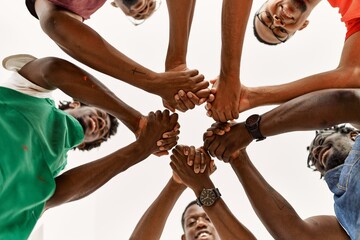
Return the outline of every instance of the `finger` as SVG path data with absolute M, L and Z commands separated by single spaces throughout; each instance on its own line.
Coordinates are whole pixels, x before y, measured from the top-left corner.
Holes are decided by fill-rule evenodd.
M 190 103 L 194 105 L 195 108 L 196 105 L 200 105 L 201 103 L 200 104 L 201 99 L 198 98 L 200 97 L 197 97 L 194 93 L 190 92 L 187 92 L 187 98 L 192 102 Z
M 215 161 L 214 160 L 210 160 L 210 165 L 209 163 L 210 169 L 210 174 L 211 174 L 216 171 L 217 167 L 215 164 Z
M 195 173 L 199 173 L 200 172 L 201 158 L 201 153 L 200 151 L 196 151 L 195 156 L 194 167 L 194 171 Z
M 239 116 L 239 112 L 237 111 L 232 111 L 232 117 L 233 119 L 237 119 Z
M 188 97 L 188 95 L 182 90 L 180 90 L 179 93 L 180 99 L 184 105 L 185 105 L 186 109 L 193 109 L 195 106 Z
M 172 112 L 175 112 L 175 108 L 172 107 L 167 101 L 163 100 L 163 106 L 168 109 Z
M 213 131 L 211 130 L 207 130 L 203 135 L 203 141 L 204 141 L 208 138 L 212 136 L 213 136 Z
M 211 136 L 213 137 L 207 137 L 204 141 L 204 149 L 209 150 L 209 148 L 211 144 L 215 139 L 215 136 Z
M 190 166 L 192 166 L 194 163 L 196 156 L 196 151 L 194 146 L 190 146 L 189 148 L 189 152 L 187 156 L 187 164 Z
M 170 142 L 167 144 L 162 145 L 159 149 L 162 150 L 170 150 L 177 145 L 178 137 L 176 137 L 176 139 L 174 141 Z
M 167 151 L 157 151 L 159 152 L 155 152 L 152 154 L 158 157 L 165 156 L 163 155 L 167 155 L 170 153 Z
M 200 76 L 198 70 L 194 69 L 190 69 L 192 70 L 186 70 L 185 72 L 191 76 L 192 77 L 199 75 L 200 78 L 201 76 L 201 74 Z
M 212 102 L 215 100 L 215 95 L 211 93 L 210 93 L 208 97 L 207 102 L 211 103 Z
M 176 94 L 175 96 L 175 100 L 177 105 L 176 109 L 182 112 L 186 112 L 188 110 L 184 103 L 182 101 L 180 96 L 178 95 L 180 94 Z
M 179 130 L 175 131 L 171 131 L 163 133 L 162 137 L 163 139 L 172 138 L 177 136 L 181 133 L 180 132 Z
M 204 89 L 202 89 L 198 91 L 195 93 L 198 98 L 208 98 L 210 94 L 210 89 L 206 88 Z
M 217 141 L 212 141 L 209 145 L 207 149 L 209 153 L 212 157 L 216 157 L 216 153 L 215 153 L 219 145 L 219 142 Z
M 181 126 L 178 123 L 178 114 L 174 113 L 169 117 L 170 119 L 169 121 L 170 127 L 168 131 L 168 132 L 172 129 L 176 129 L 177 127 L 177 129 Z
M 200 166 L 200 173 L 204 173 L 206 169 L 207 166 L 206 165 L 205 157 L 203 152 L 200 152 L 201 159 Z

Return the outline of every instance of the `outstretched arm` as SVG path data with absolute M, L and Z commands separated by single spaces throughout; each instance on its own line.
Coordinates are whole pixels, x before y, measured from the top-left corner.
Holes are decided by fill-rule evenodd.
M 178 108 L 174 98 L 175 94 L 181 89 L 194 92 L 207 88 L 208 84 L 202 75 L 198 74 L 198 70 L 190 70 L 178 72 L 174 72 L 156 73 L 142 66 L 129 58 L 116 49 L 91 28 L 79 20 L 77 16 L 55 6 L 47 0 L 37 0 L 35 5 L 37 14 L 42 28 L 56 44 L 68 54 L 77 60 L 96 70 L 144 90 L 150 93 L 158 95 L 168 102 L 172 108 Z
M 132 132 L 136 133 L 140 130 L 139 127 L 141 118 L 143 118 L 142 114 L 122 101 L 102 83 L 88 72 L 65 60 L 53 57 L 49 57 L 45 58 L 37 59 L 25 65 L 19 72 L 22 76 L 36 84 L 47 89 L 54 89 L 58 88 L 68 95 L 79 101 L 102 109 L 116 117 L 124 123 Z
M 138 239 L 145 240 L 160 239 L 167 219 L 176 202 L 186 188 L 186 186 L 174 180 L 173 176 L 168 182 L 164 188 L 159 195 L 147 210 L 141 218 L 135 228 L 130 238 L 131 239 Z
M 180 1 L 174 0 L 167 0 L 167 4 L 169 17 L 169 41 L 165 65 L 165 71 L 182 71 L 187 70 L 187 51 L 189 39 L 196 1 L 197 0 L 184 0 Z M 200 105 L 206 101 L 209 97 L 210 89 L 206 88 L 196 92 L 186 92 L 182 90 L 175 95 L 175 99 L 178 105 L 178 109 L 184 112 L 195 107 L 196 105 Z M 170 108 L 168 103 L 164 101 L 164 106 Z
M 231 165 L 243 186 L 246 193 L 256 213 L 274 239 L 300 239 L 313 240 L 332 239 L 337 240 L 349 238 L 338 222 L 335 216 L 317 216 L 302 220 L 288 202 L 274 189 L 270 186 L 257 170 L 251 162 L 244 148 L 239 156 L 240 157 L 231 161 Z
M 192 166 L 189 166 L 187 162 L 187 156 L 183 152 L 179 146 L 173 149 L 173 155 L 171 155 L 171 166 L 175 173 L 181 178 L 182 182 L 192 189 L 198 198 L 203 188 L 214 188 L 214 185 L 209 176 L 212 171 L 210 165 L 211 158 L 203 149 L 197 150 L 197 156 L 201 155 L 201 157 L 206 164 L 206 170 L 203 172 L 195 173 Z M 256 239 L 253 235 L 244 225 L 240 223 L 227 206 L 223 199 L 219 198 L 212 206 L 203 206 L 204 210 L 210 218 L 221 239 Z
M 54 194 L 48 201 L 46 205 L 46 209 L 60 205 L 64 203 L 80 199 L 87 196 L 99 188 L 115 176 L 143 160 L 158 149 L 156 142 L 162 137 L 163 133 L 173 129 L 177 123 L 178 118 L 177 114 L 169 115 L 169 111 L 162 112 L 158 111 L 155 113 L 151 112 L 148 116 L 148 121 L 146 126 L 136 141 L 125 147 L 109 155 L 94 161 L 70 170 L 64 173 L 56 178 L 56 189 Z M 176 145 L 176 139 L 173 140 L 172 147 Z
M 351 123 L 357 127 L 360 123 L 360 115 L 358 110 L 360 107 L 360 91 L 356 89 L 332 89 L 330 90 L 325 90 L 309 93 L 289 101 L 262 115 L 260 123 L 260 132 L 266 137 L 288 132 L 296 131 L 315 130 L 324 128 L 343 123 Z M 250 144 L 253 140 L 251 136 L 246 129 L 244 123 L 240 122 L 232 125 L 230 131 L 221 136 L 213 134 L 214 129 L 210 128 L 204 135 L 204 146 L 212 155 L 217 157 L 222 160 L 227 161 L 239 154 L 239 150 L 244 148 Z
M 360 34 L 355 34 L 345 41 L 339 65 L 337 68 L 332 70 L 306 77 L 299 80 L 280 85 L 259 87 L 249 88 L 244 101 L 249 103 L 247 107 L 241 110 L 243 111 L 252 108 L 265 105 L 278 104 L 282 103 L 294 98 L 310 92 L 326 89 L 343 88 L 359 88 L 360 84 L 359 80 L 360 76 L 359 68 L 360 66 L 360 60 L 359 56 L 360 52 L 359 46 L 360 42 Z
M 215 100 L 208 105 L 209 110 L 208 113 L 217 121 L 225 122 L 229 120 L 237 119 L 239 115 L 239 104 L 241 91 L 240 74 L 240 69 L 242 50 L 246 28 L 252 4 L 252 0 L 223 0 L 222 15 L 222 30 L 221 65 L 219 79 L 216 80 L 213 89 L 215 92 Z

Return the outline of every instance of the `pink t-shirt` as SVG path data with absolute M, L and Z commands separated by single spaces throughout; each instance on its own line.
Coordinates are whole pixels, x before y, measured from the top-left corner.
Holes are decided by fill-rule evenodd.
M 358 31 L 360 31 L 360 1 L 358 0 L 328 0 L 332 7 L 337 8 L 339 8 L 339 12 L 342 16 L 341 21 L 343 21 L 345 24 L 347 28 L 346 39 L 350 37 L 353 34 Z
M 68 10 L 77 14 L 83 18 L 84 20 L 89 19 L 92 14 L 96 12 L 99 8 L 103 6 L 106 1 L 107 0 L 47 0 L 50 2 L 58 6 Z

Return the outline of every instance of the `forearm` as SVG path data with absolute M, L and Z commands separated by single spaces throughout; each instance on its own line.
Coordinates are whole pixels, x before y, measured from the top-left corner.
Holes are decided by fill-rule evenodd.
M 46 202 L 46 209 L 86 197 L 102 186 L 115 176 L 148 157 L 149 154 L 143 150 L 142 144 L 135 142 L 105 157 L 72 169 L 64 173 L 56 178 L 56 189 L 54 195 Z
M 312 92 L 325 89 L 344 88 L 359 88 L 360 86 L 359 76 L 353 71 L 356 69 L 342 67 L 337 69 L 317 74 L 303 78 L 298 80 L 283 84 L 271 86 L 267 86 L 250 88 L 250 98 L 253 106 L 261 106 L 266 105 L 279 104 L 287 101 L 299 96 Z
M 165 66 L 166 70 L 169 70 L 182 64 L 186 64 L 186 58 L 189 38 L 191 27 L 194 11 L 196 0 L 167 0 L 167 4 L 169 16 L 169 42 L 166 59 Z
M 205 211 L 213 223 L 221 239 L 245 239 L 249 240 L 252 239 L 256 239 L 250 231 L 241 223 L 239 221 L 233 214 L 227 206 L 223 199 L 219 198 L 212 206 L 206 207 L 208 206 L 203 206 L 204 211 Z M 210 179 L 204 180 L 202 179 L 201 183 L 197 184 L 196 188 L 193 186 L 193 191 L 198 198 L 203 188 L 214 188 L 214 185 Z
M 227 206 L 225 202 L 220 198 L 216 202 L 213 206 L 207 207 L 203 207 L 205 211 L 210 218 L 214 225 L 221 239 L 245 239 L 247 240 L 256 239 L 254 235 L 236 218 Z
M 224 78 L 221 76 L 227 76 L 226 80 L 231 79 L 238 79 L 240 74 L 240 64 L 245 33 L 248 20 L 252 4 L 252 0 L 223 0 L 222 13 L 222 25 L 221 29 L 222 33 L 221 64 L 220 79 Z
M 167 219 L 176 202 L 186 188 L 186 186 L 181 184 L 177 183 L 171 178 L 165 187 L 157 198 L 147 210 L 142 217 L 135 228 L 130 238 L 131 239 L 138 239 L 145 240 L 160 239 Z
M 77 60 L 96 70 L 128 83 L 132 85 L 148 91 L 148 85 L 151 85 L 152 81 L 151 80 L 155 77 L 155 73 L 135 62 L 123 54 L 111 45 L 96 32 L 85 24 L 61 12 L 61 11 L 54 10 L 48 13 L 42 13 L 39 15 L 42 28 L 65 52 Z
M 358 110 L 360 107 L 360 92 L 356 89 L 335 89 L 331 90 L 324 90 L 307 94 L 299 97 L 287 102 L 264 114 L 262 116 L 260 127 L 261 133 L 265 136 L 271 136 L 287 132 L 295 131 L 314 130 L 321 129 L 342 123 L 348 123 L 359 124 L 360 120 L 360 115 Z
M 245 191 L 256 213 L 266 228 L 275 239 L 298 239 L 294 236 L 300 236 L 300 235 L 304 228 L 304 223 L 303 221 L 289 203 L 274 189 L 269 185 L 253 165 L 249 159 L 246 153 L 242 152 L 239 158 L 231 161 L 231 165 L 237 176 L 242 184 Z
M 20 70 L 20 73 L 26 78 L 41 86 L 54 89 L 58 88 L 68 95 L 79 101 L 102 109 L 116 117 L 121 121 L 133 132 L 137 132 L 140 119 L 143 115 L 122 101 L 102 83 L 89 73 L 76 66 L 71 63 L 61 59 L 49 57 L 36 60 L 30 63 Z

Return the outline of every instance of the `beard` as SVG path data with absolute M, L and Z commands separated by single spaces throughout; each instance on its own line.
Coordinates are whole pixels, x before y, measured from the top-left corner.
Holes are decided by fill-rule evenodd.
M 328 159 L 326 163 L 325 172 L 334 168 L 344 163 L 344 162 L 348 155 L 348 153 L 344 153 L 344 152 L 337 151 L 337 152 L 331 155 Z
M 307 10 L 307 6 L 304 0 L 292 0 L 292 2 L 296 8 L 297 9 L 299 9 L 302 13 L 306 11 Z

